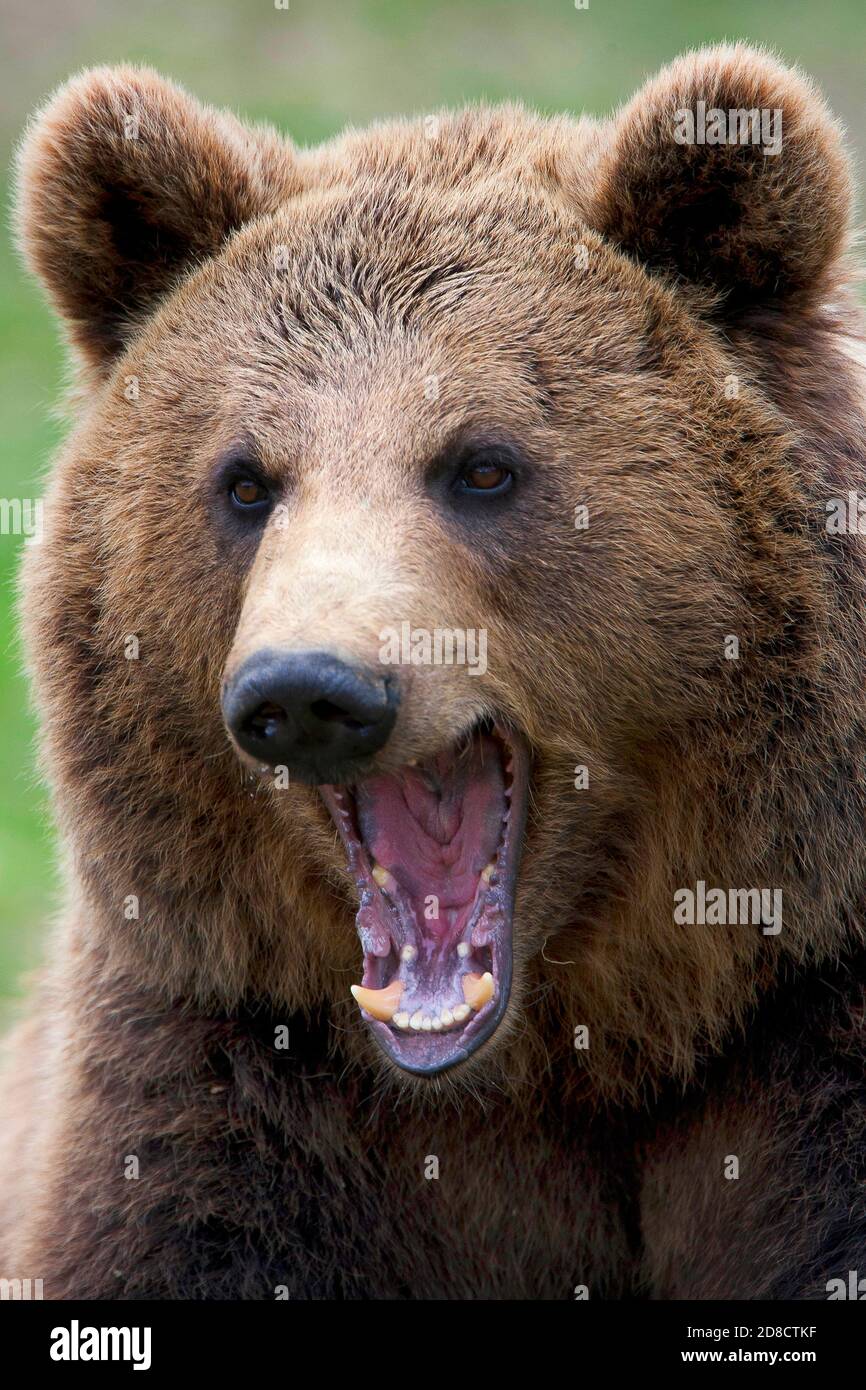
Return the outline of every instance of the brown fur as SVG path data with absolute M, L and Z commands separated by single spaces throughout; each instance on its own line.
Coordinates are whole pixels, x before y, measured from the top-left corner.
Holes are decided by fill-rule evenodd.
M 657 77 L 611 122 L 544 120 L 512 105 L 376 126 L 305 153 L 202 107 L 146 70 L 98 70 L 73 80 L 37 118 L 21 151 L 21 245 L 67 323 L 82 369 L 77 423 L 57 462 L 48 500 L 50 534 L 27 562 L 23 610 L 67 863 L 68 901 L 33 1017 L 14 1050 L 13 1161 L 0 1273 L 44 1278 L 49 1296 L 271 1297 L 281 1283 L 295 1296 L 567 1296 L 581 1283 L 595 1296 L 816 1297 L 863 1247 L 862 1057 L 864 860 L 863 567 L 860 539 L 826 535 L 824 501 L 864 486 L 862 380 L 847 264 L 851 190 L 836 126 L 805 79 L 738 47 L 691 54 Z M 432 754 L 494 709 L 525 730 L 533 750 L 532 802 L 515 922 L 515 983 L 505 1025 L 462 1069 L 423 1083 L 386 1067 L 347 994 L 359 966 L 352 885 L 316 791 L 252 788 L 239 771 L 220 720 L 219 683 L 256 643 L 325 645 L 347 658 L 373 660 L 382 626 L 486 627 L 491 665 L 481 680 L 447 666 L 412 670 L 383 768 Z M 429 501 L 429 463 L 469 425 L 518 440 L 531 463 L 530 484 L 495 526 L 460 527 Z M 285 490 L 288 523 L 244 548 L 217 521 L 210 481 L 215 459 L 246 437 Z M 784 929 L 675 927 L 673 892 L 698 882 L 783 888 Z M 783 107 L 784 150 L 675 145 L 672 112 L 702 97 L 723 107 Z M 290 1024 L 290 1055 L 273 1049 L 277 1024 Z M 590 767 L 589 790 L 572 790 L 574 765 Z M 741 1156 L 741 1180 L 723 1179 L 728 1153 Z M 141 660 L 124 660 L 127 633 L 140 636 Z M 427 1154 L 440 1157 L 440 1181 L 423 1180 Z M 728 633 L 741 638 L 740 661 L 723 659 Z M 572 1048 L 577 1024 L 589 1025 L 589 1051 Z M 591 508 L 588 531 L 572 526 L 579 503 Z M 140 897 L 140 920 L 124 919 L 127 895 Z M 122 1176 L 128 1154 L 142 1162 L 138 1181 Z

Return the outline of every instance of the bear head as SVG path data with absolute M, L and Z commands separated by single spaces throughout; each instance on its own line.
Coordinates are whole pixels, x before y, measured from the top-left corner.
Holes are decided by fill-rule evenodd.
M 307 151 L 202 105 L 146 69 L 99 69 L 75 78 L 35 117 L 20 157 L 19 238 L 67 328 L 79 370 L 73 429 L 52 475 L 46 539 L 27 556 L 24 612 L 46 732 L 45 754 L 87 929 L 120 969 L 136 954 L 155 989 L 220 1003 L 266 998 L 279 1009 L 330 1008 L 341 1045 L 360 1061 L 383 1055 L 394 1076 L 474 1076 L 498 1056 L 511 1083 L 587 1034 L 580 1073 L 608 1091 L 690 1069 L 745 1013 L 785 960 L 837 949 L 856 892 L 847 869 L 826 873 L 828 836 L 856 857 L 852 804 L 835 775 L 849 749 L 859 669 L 845 634 L 859 560 L 825 533 L 822 499 L 851 480 L 855 366 L 844 348 L 851 192 L 839 130 L 808 81 L 761 53 L 734 46 L 686 56 L 661 73 L 609 121 L 546 119 L 513 105 L 383 123 Z M 785 888 L 785 928 L 677 925 L 674 893 L 695 883 Z M 712 121 L 738 116 L 756 119 L 734 138 L 709 138 Z

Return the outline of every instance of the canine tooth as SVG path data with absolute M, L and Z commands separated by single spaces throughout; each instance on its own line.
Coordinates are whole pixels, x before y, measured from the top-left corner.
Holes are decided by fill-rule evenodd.
M 404 986 L 404 982 L 398 979 L 382 989 L 376 990 L 357 985 L 351 985 L 351 992 L 359 1006 L 376 1019 L 386 1022 L 390 1021 L 400 1001 Z
M 422 1031 L 432 1031 L 432 1018 L 429 1016 L 425 1016 L 422 1020 Z
M 470 945 L 466 942 L 461 941 L 457 946 L 457 953 L 459 957 L 464 958 L 468 957 L 471 951 Z
M 469 1005 L 464 1003 L 455 1006 L 452 1011 L 453 1022 L 462 1023 L 470 1016 L 471 1012 Z
M 491 971 L 483 974 L 468 974 L 463 976 L 462 981 L 463 994 L 467 1004 L 477 1013 L 493 996 L 494 990 L 494 981 Z
M 438 1032 L 442 1030 L 443 1024 L 441 1018 L 436 1017 L 431 1020 L 431 1024 L 432 1030 Z
M 481 874 L 481 878 L 487 883 L 489 883 L 495 870 L 496 866 L 495 861 L 490 861 Z
M 377 863 L 372 868 L 371 875 L 378 886 L 382 889 L 389 889 L 394 886 L 395 881 L 389 871 Z
M 407 1011 L 402 1011 L 394 1014 L 391 1021 L 394 1026 L 401 1029 L 408 1029 L 410 1022 L 410 1017 Z
M 416 1031 L 420 1031 L 422 1027 L 423 1017 L 419 1009 L 413 1014 L 410 1020 L 410 1027 Z
M 452 1026 L 455 1020 L 454 1015 L 451 1010 L 446 1009 L 441 1012 L 440 1019 L 441 1025 L 446 1028 Z
M 417 948 L 410 944 L 405 944 L 400 951 L 400 956 L 401 960 L 408 963 L 414 961 L 417 956 Z

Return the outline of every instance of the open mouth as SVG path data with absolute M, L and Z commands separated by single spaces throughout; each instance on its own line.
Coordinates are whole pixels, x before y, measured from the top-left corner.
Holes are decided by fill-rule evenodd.
M 363 980 L 351 990 L 377 1041 L 397 1064 L 412 1073 L 433 1074 L 463 1061 L 493 1033 L 506 1010 L 512 977 L 512 914 L 526 812 L 529 757 L 521 737 L 484 724 L 453 748 L 391 774 L 373 775 L 350 787 L 328 785 L 319 788 L 340 834 L 359 893 L 356 925 L 363 952 Z

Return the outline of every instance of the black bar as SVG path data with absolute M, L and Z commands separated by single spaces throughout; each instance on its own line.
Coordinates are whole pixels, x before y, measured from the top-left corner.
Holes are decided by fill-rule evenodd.
M 48 1372 L 52 1379 L 98 1375 L 100 1370 L 143 1377 L 189 1372 L 226 1376 L 279 1375 L 281 1382 L 331 1380 L 344 1359 L 353 1384 L 384 1376 L 391 1385 L 429 1375 L 486 1378 L 501 1360 L 504 1369 L 523 1363 L 533 1382 L 540 1371 L 548 1378 L 558 1363 L 566 1385 L 608 1371 L 638 1370 L 647 1373 L 708 1364 L 782 1366 L 795 1363 L 819 1370 L 822 1376 L 850 1371 L 862 1352 L 864 1320 L 860 1311 L 831 1302 L 714 1303 L 580 1302 L 559 1304 L 495 1303 L 425 1307 L 416 1313 L 411 1305 L 374 1307 L 367 1303 L 289 1303 L 34 1302 L 10 1301 L 0 1308 L 6 1358 L 19 1371 Z M 107 1354 L 128 1351 L 128 1360 L 85 1360 L 80 1354 L 94 1347 Z M 52 1351 L 78 1352 L 79 1360 L 52 1359 Z M 89 1329 L 127 1329 L 124 1333 L 95 1337 Z M 134 1372 L 132 1356 L 150 1363 Z

